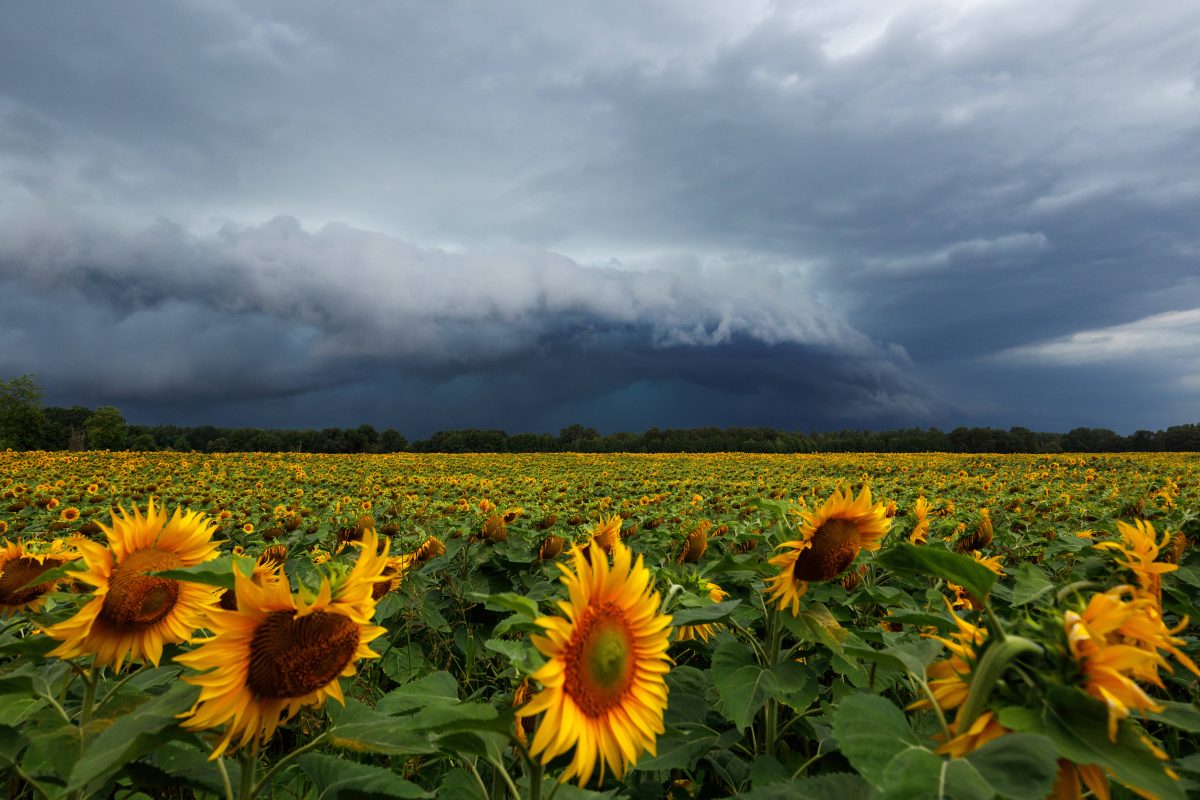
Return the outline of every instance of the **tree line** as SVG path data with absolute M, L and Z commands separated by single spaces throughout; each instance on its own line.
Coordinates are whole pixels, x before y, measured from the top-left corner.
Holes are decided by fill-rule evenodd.
M 379 431 L 368 423 L 357 427 L 296 430 L 129 424 L 117 407 L 43 407 L 41 392 L 32 374 L 0 381 L 0 450 L 105 450 L 207 452 L 417 453 L 660 452 L 740 452 L 763 453 L 872 452 L 1035 453 L 1128 452 L 1200 452 L 1200 424 L 1185 424 L 1157 431 L 1139 430 L 1127 437 L 1105 428 L 1078 427 L 1066 433 L 1036 432 L 1026 428 L 958 427 L 951 431 L 915 428 L 881 431 L 792 432 L 763 427 L 666 429 L 652 428 L 640 433 L 621 432 L 604 435 L 592 428 L 574 423 L 557 433 L 508 433 L 502 430 L 463 429 L 438 431 L 425 439 L 411 441 L 393 428 Z

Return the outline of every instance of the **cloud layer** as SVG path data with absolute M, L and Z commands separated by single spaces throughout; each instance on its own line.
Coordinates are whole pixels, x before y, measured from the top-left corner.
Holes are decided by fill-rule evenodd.
M 608 3 L 592 7 L 526 2 L 474 8 L 399 2 L 346 8 L 304 0 L 177 2 L 116 2 L 96 11 L 24 3 L 0 26 L 0 350 L 0 370 L 37 368 L 56 398 L 93 402 L 117 396 L 146 415 L 320 423 L 332 414 L 384 423 L 540 425 L 586 413 L 617 427 L 692 421 L 817 425 L 907 423 L 1154 427 L 1188 420 L 1199 398 L 1193 370 L 1167 348 L 1143 348 L 1135 365 L 1109 347 L 1084 346 L 1096 336 L 1187 337 L 1177 324 L 1151 330 L 1141 321 L 1200 307 L 1200 55 L 1200 8 L 1185 0 L 1143 3 L 1135 16 L 1119 2 L 896 2 Z M 1124 394 L 1132 369 L 1157 400 Z M 586 364 L 606 369 L 606 392 L 586 381 Z

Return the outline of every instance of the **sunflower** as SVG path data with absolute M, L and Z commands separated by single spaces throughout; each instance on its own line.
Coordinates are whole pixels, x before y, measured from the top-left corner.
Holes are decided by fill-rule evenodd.
M 163 644 L 185 642 L 203 623 L 207 609 L 217 601 L 220 590 L 199 583 L 182 582 L 149 573 L 190 566 L 216 558 L 218 543 L 212 541 L 213 524 L 200 513 L 177 510 L 170 516 L 150 500 L 144 517 L 135 506 L 130 516 L 122 508 L 113 513 L 112 527 L 100 526 L 107 538 L 108 547 L 82 539 L 76 544 L 88 567 L 84 572 L 69 572 L 72 577 L 95 588 L 92 597 L 72 618 L 46 629 L 47 635 L 64 642 L 49 654 L 65 659 L 92 653 L 95 666 L 111 665 L 118 671 L 127 659 L 160 663 Z
M 881 539 L 890 528 L 892 521 L 886 517 L 883 502 L 872 504 L 870 488 L 865 486 L 856 499 L 849 492 L 835 491 L 816 512 L 802 511 L 800 515 L 803 523 L 797 540 L 785 542 L 778 547 L 789 551 L 771 558 L 769 563 L 781 568 L 780 572 L 768 581 L 767 589 L 772 599 L 777 599 L 781 610 L 791 606 L 793 615 L 798 613 L 800 600 L 811 581 L 827 581 L 836 578 L 847 568 L 862 549 L 873 551 L 879 549 Z
M 60 513 L 60 520 L 64 522 L 74 522 L 80 518 L 80 513 L 79 509 L 73 506 L 70 506 L 63 509 Z
M 942 643 L 950 653 L 949 657 L 932 665 L 927 669 L 928 681 L 933 699 L 941 709 L 948 710 L 960 706 L 968 696 L 972 671 L 977 659 L 977 651 L 985 642 L 987 635 L 986 629 L 974 625 L 955 614 L 948 601 L 945 601 L 956 627 L 949 639 L 932 635 L 925 635 Z M 933 707 L 930 699 L 923 698 L 910 704 L 906 709 L 911 710 Z
M 927 542 L 929 526 L 928 514 L 929 514 L 929 503 L 924 496 L 919 496 L 914 504 L 913 511 L 915 522 L 913 529 L 910 532 L 908 538 L 909 542 L 915 544 L 922 544 Z
M 960 732 L 957 719 L 950 727 L 953 737 L 938 747 L 934 752 L 940 755 L 947 755 L 953 758 L 960 758 L 969 754 L 982 747 L 991 741 L 1010 732 L 1010 730 L 999 723 L 992 711 L 984 711 L 973 722 L 966 731 Z
M 181 725 L 194 731 L 226 725 L 211 758 L 218 758 L 231 746 L 239 747 L 269 739 L 278 727 L 304 707 L 320 705 L 329 697 L 344 703 L 338 678 L 355 674 L 355 660 L 379 657 L 367 644 L 387 631 L 370 623 L 376 606 L 371 589 L 383 579 L 388 547 L 378 551 L 375 531 L 365 533 L 355 567 L 338 579 L 324 576 L 315 594 L 304 590 L 294 595 L 286 581 L 259 582 L 235 572 L 236 610 L 213 610 L 208 625 L 214 635 L 191 652 L 177 657 L 176 661 L 201 673 L 184 676 L 185 681 L 201 687 L 201 694 Z
M 615 514 L 607 518 L 602 515 L 592 531 L 592 541 L 601 549 L 608 553 L 613 552 L 615 542 L 620 540 L 620 532 L 623 520 L 620 515 Z
M 1156 561 L 1171 539 L 1171 533 L 1165 530 L 1160 540 L 1152 524 L 1139 518 L 1133 525 L 1119 521 L 1117 526 L 1122 542 L 1108 541 L 1092 545 L 1097 549 L 1114 550 L 1119 554 L 1118 563 L 1134 574 L 1142 591 L 1153 597 L 1161 605 L 1161 575 L 1177 570 L 1177 564 Z
M 686 538 L 682 543 L 676 560 L 678 564 L 689 563 L 696 563 L 708 548 L 707 533 L 711 523 L 706 520 L 700 523 Z
M 706 642 L 716 634 L 724 626 L 714 623 L 679 626 L 676 630 L 676 641 L 686 641 L 698 638 Z M 705 590 L 713 603 L 721 602 L 730 596 L 720 586 L 710 580 L 703 580 Z
M 44 574 L 74 559 L 76 555 L 72 547 L 62 540 L 56 540 L 48 547 L 28 546 L 21 541 L 14 543 L 5 541 L 0 553 L 0 619 L 22 611 L 35 611 L 44 603 L 44 595 L 53 590 L 57 582 L 51 581 L 30 585 Z
M 1110 592 L 1094 594 L 1082 614 L 1069 610 L 1064 613 L 1063 625 L 1070 651 L 1079 667 L 1084 691 L 1105 703 L 1108 711 L 1107 733 L 1110 741 L 1116 741 L 1119 722 L 1129 717 L 1131 710 L 1158 712 L 1164 707 L 1154 701 L 1135 680 L 1140 679 L 1161 687 L 1158 668 L 1166 665 L 1166 660 L 1153 649 L 1149 650 L 1124 642 L 1118 631 L 1130 623 L 1131 618 L 1143 613 L 1150 604 L 1144 597 L 1126 601 Z
M 656 737 L 665 731 L 663 719 L 668 693 L 665 676 L 669 669 L 668 648 L 672 618 L 661 613 L 659 599 L 640 555 L 634 563 L 630 549 L 617 538 L 613 543 L 612 562 L 597 552 L 589 562 L 578 547 L 572 551 L 573 569 L 559 564 L 570 599 L 558 603 L 565 616 L 543 616 L 536 621 L 546 634 L 530 637 L 537 649 L 550 660 L 532 676 L 544 688 L 516 714 L 523 718 L 544 712 L 530 750 L 543 764 L 574 747 L 574 756 L 559 780 L 577 778 L 581 786 L 587 783 L 598 765 L 601 781 L 607 768 L 620 778 L 644 752 L 656 753 Z

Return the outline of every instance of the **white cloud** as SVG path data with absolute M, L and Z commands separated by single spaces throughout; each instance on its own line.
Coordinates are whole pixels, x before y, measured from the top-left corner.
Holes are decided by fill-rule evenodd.
M 1200 368 L 1200 308 L 1154 314 L 1129 323 L 1080 331 L 1070 335 L 1035 344 L 1008 349 L 993 357 L 1005 361 L 1070 365 L 1137 360 L 1189 362 Z

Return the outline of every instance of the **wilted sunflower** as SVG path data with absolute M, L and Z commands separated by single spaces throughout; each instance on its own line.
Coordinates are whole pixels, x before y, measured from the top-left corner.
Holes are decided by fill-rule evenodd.
M 890 528 L 892 521 L 885 516 L 885 506 L 881 503 L 872 504 L 870 488 L 865 486 L 856 499 L 849 492 L 835 491 L 816 512 L 802 511 L 800 515 L 803 522 L 798 539 L 784 543 L 778 547 L 789 551 L 773 557 L 769 563 L 781 568 L 780 572 L 768 581 L 767 590 L 771 598 L 778 601 L 780 610 L 791 607 L 793 615 L 798 613 L 800 600 L 811 581 L 827 581 L 836 578 L 847 568 L 862 549 L 873 551 L 879 549 L 880 541 Z
M 37 610 L 43 603 L 45 594 L 53 590 L 56 582 L 50 581 L 29 586 L 42 575 L 74 559 L 76 555 L 72 547 L 62 540 L 56 540 L 48 547 L 28 546 L 21 541 L 14 543 L 5 541 L 0 553 L 0 619 L 22 611 Z
M 532 636 L 530 641 L 550 660 L 532 676 L 544 688 L 516 713 L 521 718 L 544 712 L 530 750 L 543 764 L 574 747 L 574 756 L 559 780 L 577 779 L 582 787 L 598 767 L 601 781 L 607 768 L 618 777 L 624 774 L 644 752 L 656 753 L 656 737 L 664 732 L 663 716 L 669 695 L 664 676 L 669 670 L 668 649 L 671 617 L 660 613 L 659 599 L 640 555 L 635 564 L 630 550 L 617 538 L 613 545 L 612 565 L 597 551 L 589 562 L 576 547 L 572 553 L 574 570 L 559 564 L 571 600 L 558 602 L 565 616 L 545 616 L 537 619 L 545 634 Z
M 279 726 L 305 706 L 320 705 L 329 697 L 344 703 L 338 678 L 355 674 L 355 660 L 379 657 L 367 644 L 387 631 L 370 623 L 375 609 L 372 586 L 382 579 L 388 549 L 377 552 L 376 534 L 372 529 L 364 535 L 357 563 L 347 574 L 332 581 L 324 576 L 316 595 L 304 591 L 294 596 L 285 580 L 259 584 L 239 573 L 234 575 L 238 610 L 214 610 L 208 624 L 214 635 L 192 652 L 176 657 L 178 662 L 203 673 L 184 676 L 185 681 L 201 687 L 201 694 L 181 725 L 192 730 L 203 730 L 223 725 L 227 726 L 211 757 L 216 759 L 229 748 L 267 740 Z
M 213 524 L 200 513 L 177 510 L 170 516 L 151 501 L 144 516 L 134 506 L 131 516 L 120 509 L 113 513 L 112 527 L 100 526 L 107 538 L 108 546 L 80 539 L 76 545 L 86 564 L 86 571 L 69 573 L 72 578 L 94 587 L 93 598 L 72 617 L 45 630 L 48 635 L 63 642 L 50 654 L 65 659 L 92 653 L 96 666 L 112 666 L 118 671 L 126 660 L 145 660 L 158 666 L 164 643 L 186 642 L 203 623 L 207 609 L 217 601 L 220 590 L 203 584 L 177 581 L 148 573 L 196 565 L 217 557 L 217 543 L 212 541 Z

